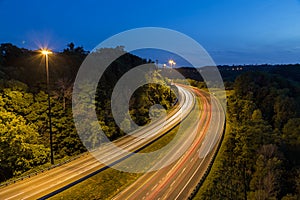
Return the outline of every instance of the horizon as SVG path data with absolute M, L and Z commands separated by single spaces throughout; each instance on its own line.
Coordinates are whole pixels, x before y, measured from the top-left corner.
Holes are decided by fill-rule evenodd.
M 300 191 L 300 0 L 238 0 L 144 1 L 140 0 L 124 1 L 74 0 L 30 1 L 0 0 L 2 26 L 0 44 L 0 199 L 152 199 L 299 199 Z
M 271 0 L 262 2 L 258 0 L 246 1 L 235 0 L 228 2 L 220 0 L 210 1 L 204 0 L 187 2 L 178 2 L 174 3 L 154 1 L 149 4 L 142 1 L 120 2 L 101 2 L 93 0 L 88 0 L 83 3 L 78 1 L 63 1 L 42 2 L 35 0 L 28 2 L 20 2 L 1 0 L 0 5 L 2 9 L 0 16 L 2 17 L 4 30 L 0 36 L 0 43 L 11 43 L 23 48 L 34 49 L 47 46 L 54 51 L 61 51 L 69 42 L 74 42 L 76 46 L 81 46 L 90 51 L 104 40 L 123 31 L 141 27 L 163 27 L 181 32 L 191 37 L 203 46 L 213 59 L 217 65 L 248 64 L 262 64 L 267 63 L 272 64 L 299 63 L 300 45 L 300 25 L 297 21 L 300 17 L 300 0 Z M 147 58 L 153 59 L 150 54 Z
M 193 66 L 187 61 L 179 56 L 173 53 L 168 52 L 160 50 L 149 51 L 149 49 L 143 49 L 142 51 L 138 51 L 128 52 L 143 59 L 150 60 L 155 64 L 157 59 L 158 61 L 158 66 L 163 69 L 163 64 L 167 64 L 167 68 L 171 68 L 168 64 L 168 60 L 172 60 L 176 61 L 176 66 L 172 67 L 175 68 L 186 68 L 184 67 L 193 68 L 199 68 Z M 225 64 L 220 64 L 216 63 L 216 66 L 220 67 L 225 66 L 223 67 L 230 66 L 228 67 L 241 66 L 249 67 L 256 66 L 275 66 L 296 65 L 300 65 L 300 60 L 299 62 L 281 63 L 253 63 L 249 64 L 245 63 L 235 64 L 237 63 Z M 21 49 L 26 49 L 30 51 L 39 51 L 43 48 L 31 48 L 21 47 L 15 44 L 8 42 L 6 43 L 0 42 L 0 45 L 5 44 L 11 44 Z M 49 48 L 49 50 L 53 51 L 55 53 L 61 53 L 65 50 L 64 49 L 56 50 L 56 51 Z M 82 47 L 84 51 L 88 52 L 86 53 L 91 53 L 91 50 L 87 50 L 82 46 L 74 46 L 77 47 Z M 154 55 L 158 55 L 157 52 L 159 52 L 159 56 L 160 56 L 160 60 L 158 59 L 159 57 L 158 57 Z M 69 44 L 75 42 L 70 42 Z M 126 52 L 126 47 L 125 50 Z M 164 62 L 159 62 L 162 61 Z M 67 43 L 66 46 L 67 47 Z

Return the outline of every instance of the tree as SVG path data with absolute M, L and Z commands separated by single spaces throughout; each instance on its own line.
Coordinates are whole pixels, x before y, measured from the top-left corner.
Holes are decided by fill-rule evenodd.
M 66 46 L 68 46 L 70 51 L 74 51 L 74 48 L 75 46 L 73 42 L 70 43 Z
M 48 159 L 49 149 L 43 145 L 39 143 L 39 135 L 36 129 L 36 126 L 32 124 L 27 122 L 22 116 L 18 116 L 12 112 L 8 111 L 4 108 L 5 103 L 2 97 L 0 95 L 0 161 L 0 170 L 5 172 L 3 173 L 8 175 L 5 177 L 1 177 L 2 182 L 5 178 L 9 178 L 13 175 L 17 175 L 31 168 L 31 167 L 45 163 Z
M 59 100 L 62 100 L 63 108 L 64 112 L 66 109 L 67 100 L 71 100 L 72 94 L 72 89 L 73 85 L 71 81 L 72 80 L 70 80 L 63 78 L 61 79 L 59 79 L 56 83 L 56 90 L 53 91 L 54 95 L 54 99 L 55 98 Z
M 291 118 L 284 126 L 283 130 L 283 134 L 282 136 L 287 145 L 290 146 L 295 147 L 300 146 L 300 118 Z
M 278 194 L 280 194 L 280 180 L 282 171 L 281 170 L 282 166 L 282 162 L 280 158 L 281 157 L 278 151 L 277 146 L 270 144 L 272 145 L 265 145 L 261 147 L 259 155 L 256 162 L 255 168 L 255 172 L 252 177 L 250 184 L 251 191 L 248 195 L 249 199 L 258 199 L 262 200 L 271 199 L 277 199 Z
M 275 99 L 274 108 L 274 123 L 275 127 L 281 129 L 286 122 L 291 118 L 293 118 L 297 116 L 296 109 L 295 109 L 297 104 L 295 100 L 293 98 L 285 96 L 279 96 Z

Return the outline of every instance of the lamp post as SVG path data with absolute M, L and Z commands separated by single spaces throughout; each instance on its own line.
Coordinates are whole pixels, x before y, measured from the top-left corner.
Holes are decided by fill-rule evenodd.
M 49 82 L 49 62 L 48 55 L 53 53 L 51 51 L 46 49 L 42 49 L 41 53 L 44 55 L 45 55 L 45 64 L 46 70 L 47 86 L 48 104 L 48 114 L 49 122 L 50 142 L 51 160 L 51 164 L 54 164 L 53 146 L 52 131 L 51 111 L 50 93 Z
M 167 62 L 169 63 L 171 68 L 172 68 L 174 64 L 175 67 L 176 63 L 174 60 L 171 59 Z

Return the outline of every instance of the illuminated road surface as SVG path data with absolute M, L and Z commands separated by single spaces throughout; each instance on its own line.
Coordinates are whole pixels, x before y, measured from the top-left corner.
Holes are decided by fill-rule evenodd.
M 191 133 L 182 141 L 181 145 L 184 145 L 189 138 L 193 138 L 193 139 L 192 144 L 181 158 L 171 165 L 167 167 L 154 172 L 148 173 L 145 174 L 134 183 L 117 195 L 114 199 L 118 199 L 122 200 L 127 199 L 172 199 L 187 199 L 190 195 L 204 174 L 213 156 L 223 132 L 225 119 L 224 112 L 221 106 L 215 98 L 210 98 L 208 94 L 197 90 L 192 91 L 199 96 L 201 100 L 202 107 L 202 111 L 199 116 L 199 119 L 195 120 L 193 124 L 190 124 L 190 130 L 186 131 Z M 173 155 L 179 152 L 181 148 L 177 147 L 164 158 L 164 162 Z M 197 134 L 194 139 L 193 134 Z
M 61 188 L 71 183 L 105 167 L 105 165 L 101 163 L 89 154 L 87 154 L 71 162 L 42 173 L 7 186 L 0 188 L 0 199 L 35 199 L 40 198 Z M 194 106 L 195 102 L 194 93 L 178 85 L 179 93 L 179 104 L 173 111 L 168 114 L 167 119 L 162 119 L 155 122 L 148 126 L 137 131 L 131 136 L 124 137 L 114 142 L 114 144 L 128 151 L 134 151 L 144 146 L 175 126 L 190 113 Z M 96 155 L 102 156 L 102 159 L 105 159 L 107 163 L 113 163 L 129 154 L 120 154 L 116 152 L 112 145 L 107 145 L 93 152 Z M 164 129 L 160 126 L 164 121 Z

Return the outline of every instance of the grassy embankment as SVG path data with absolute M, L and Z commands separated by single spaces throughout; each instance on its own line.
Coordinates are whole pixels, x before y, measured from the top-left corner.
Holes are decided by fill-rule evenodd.
M 110 199 L 138 179 L 138 178 L 144 174 L 136 173 L 130 173 L 116 170 L 112 168 L 110 168 L 88 179 L 65 191 L 51 198 L 52 199 Z M 172 140 L 173 140 L 180 126 L 176 126 L 176 127 L 160 138 L 139 152 L 142 153 L 153 152 L 165 146 Z M 200 100 L 197 98 L 197 104 L 195 108 L 190 114 L 182 123 L 191 124 L 195 118 L 201 108 Z M 188 128 L 190 126 L 182 126 Z

